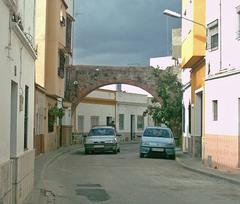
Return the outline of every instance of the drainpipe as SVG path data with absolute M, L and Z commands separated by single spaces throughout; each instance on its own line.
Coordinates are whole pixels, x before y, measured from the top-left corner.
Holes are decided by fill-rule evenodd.
M 220 0 L 219 4 L 220 8 L 220 17 L 219 21 L 220 27 L 220 70 L 222 70 L 222 0 Z

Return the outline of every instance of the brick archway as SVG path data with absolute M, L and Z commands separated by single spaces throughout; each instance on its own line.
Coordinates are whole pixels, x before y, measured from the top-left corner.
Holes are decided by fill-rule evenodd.
M 159 79 L 155 78 L 153 72 L 155 68 L 149 67 L 137 67 L 131 66 L 127 67 L 113 66 L 102 66 L 80 65 L 73 66 L 67 67 L 66 76 L 66 94 L 65 98 L 72 103 L 72 111 L 75 111 L 75 109 L 81 100 L 90 93 L 98 88 L 106 85 L 115 84 L 126 84 L 135 86 L 141 88 L 151 94 L 157 100 L 161 101 L 161 97 L 160 99 L 157 92 L 157 86 L 160 82 Z

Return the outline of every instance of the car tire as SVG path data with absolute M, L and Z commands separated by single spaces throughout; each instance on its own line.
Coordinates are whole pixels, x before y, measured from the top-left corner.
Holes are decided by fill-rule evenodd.
M 118 152 L 120 153 L 120 148 L 118 148 Z
M 89 152 L 88 150 L 85 150 L 85 153 L 86 155 L 90 153 Z
M 176 158 L 175 154 L 171 156 L 170 157 L 171 160 L 175 160 Z
M 115 154 L 117 154 L 118 150 L 116 149 L 114 149 L 113 152 Z
M 144 158 L 145 155 L 142 153 L 140 153 L 140 158 Z

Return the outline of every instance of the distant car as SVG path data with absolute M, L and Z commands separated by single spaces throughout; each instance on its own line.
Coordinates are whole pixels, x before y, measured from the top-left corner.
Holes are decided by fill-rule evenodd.
M 106 152 L 111 151 L 116 154 L 118 153 L 116 152 L 120 152 L 120 147 L 119 143 L 120 143 L 118 135 L 113 127 L 109 126 L 98 126 L 93 128 L 92 128 L 87 136 L 86 136 L 84 144 L 85 150 L 85 154 L 88 154 L 92 152 Z
M 147 156 L 153 155 L 164 156 L 171 159 L 175 159 L 175 143 L 174 138 L 172 132 L 169 128 L 157 127 L 147 127 L 144 131 L 142 136 L 140 148 L 140 158 Z

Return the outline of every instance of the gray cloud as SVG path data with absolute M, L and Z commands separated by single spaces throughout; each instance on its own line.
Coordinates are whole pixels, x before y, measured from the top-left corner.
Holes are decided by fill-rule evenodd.
M 178 20 L 167 17 L 162 14 L 163 10 L 167 8 L 180 12 L 181 10 L 181 0 L 75 0 L 75 27 L 74 46 L 75 50 L 74 57 L 74 63 L 79 64 L 119 65 L 137 64 L 140 65 L 148 65 L 150 57 L 165 56 L 170 49 L 171 29 L 180 26 L 180 21 Z M 167 42 L 167 37 L 170 40 Z

